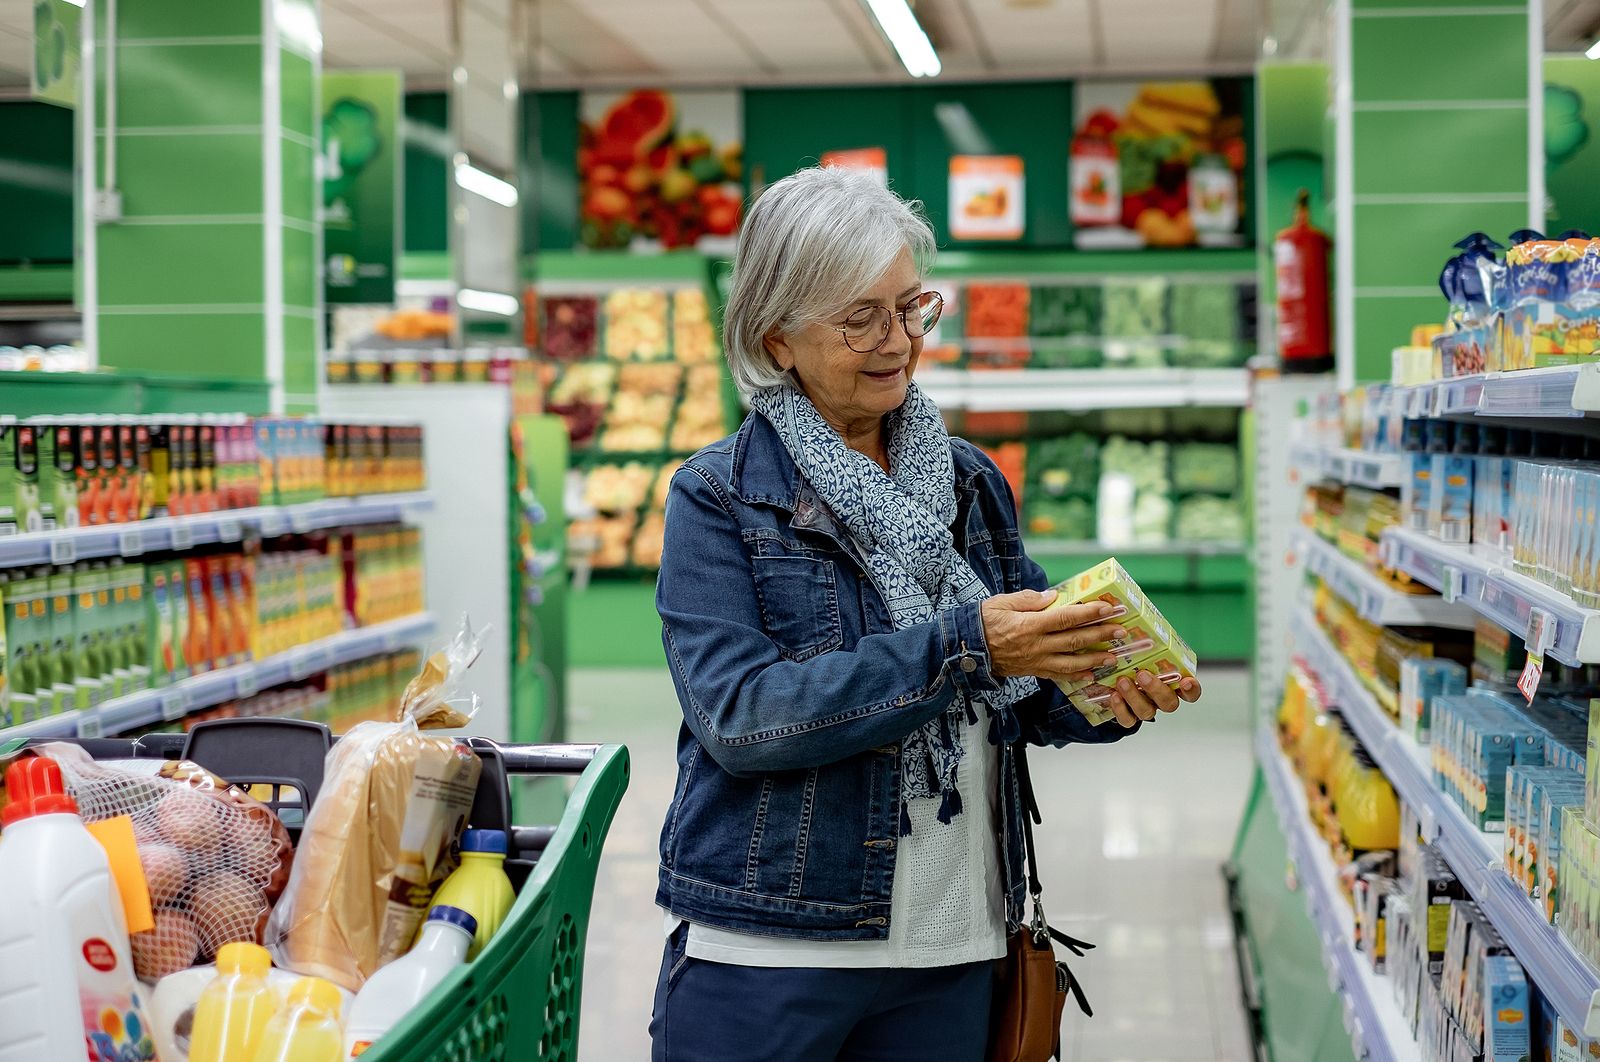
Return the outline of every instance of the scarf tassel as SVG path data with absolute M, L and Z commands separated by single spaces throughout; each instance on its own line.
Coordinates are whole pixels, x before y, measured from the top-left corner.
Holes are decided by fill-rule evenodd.
M 937 815 L 938 821 L 948 826 L 954 817 L 961 814 L 963 809 L 963 803 L 958 789 L 953 786 L 944 790 L 939 811 Z

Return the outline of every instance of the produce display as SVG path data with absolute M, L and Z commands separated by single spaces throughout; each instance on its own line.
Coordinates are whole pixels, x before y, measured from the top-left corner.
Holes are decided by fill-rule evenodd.
M 560 361 L 581 361 L 592 357 L 596 354 L 599 320 L 599 302 L 593 296 L 546 296 L 541 299 L 543 326 L 541 330 L 542 342 L 541 352 L 545 357 Z
M 604 353 L 607 358 L 618 361 L 651 361 L 667 357 L 669 352 L 668 301 L 666 292 L 658 289 L 619 289 L 606 296 L 604 304 Z
M 709 307 L 704 291 L 694 288 L 683 288 L 673 292 L 672 307 L 672 347 L 674 356 L 678 361 L 690 364 L 698 364 L 715 361 L 719 355 L 716 332 L 711 320 Z
M 362 528 L 145 557 L 138 563 L 115 560 L 0 571 L 0 607 L 3 611 L 4 672 L 0 676 L 0 727 L 18 725 L 69 711 L 96 708 L 126 694 L 170 685 L 196 674 L 267 657 L 330 636 L 347 627 L 363 626 L 418 613 L 424 608 L 420 532 L 413 527 Z
M 480 793 L 480 758 L 466 743 L 432 732 L 467 725 L 479 704 L 464 675 L 481 646 L 466 629 L 446 648 L 430 656 L 379 721 L 359 722 L 327 753 L 319 791 L 296 841 L 272 808 L 194 762 L 154 759 L 93 759 L 86 749 L 66 741 L 33 747 L 9 762 L 0 791 L 0 875 L 10 883 L 0 931 L 34 963 L 42 982 L 32 994 L 0 993 L 0 1026 L 54 1058 L 88 1057 L 99 1062 L 354 1058 L 380 1041 L 452 969 L 475 958 L 509 916 L 516 892 L 505 866 L 510 840 L 504 829 L 470 829 L 477 806 L 503 805 L 510 797 L 502 781 Z

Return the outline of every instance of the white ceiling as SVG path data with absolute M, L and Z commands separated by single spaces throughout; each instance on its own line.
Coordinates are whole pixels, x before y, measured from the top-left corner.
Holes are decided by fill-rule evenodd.
M 858 0 L 523 0 L 529 7 L 525 82 L 555 86 L 639 84 L 740 84 L 906 80 L 899 64 Z M 1262 35 L 1317 30 L 1322 0 L 915 0 L 916 11 L 934 39 L 948 79 L 993 79 L 1153 72 L 1196 73 L 1244 70 L 1255 60 Z M 438 88 L 446 82 L 450 63 L 450 0 L 321 0 L 327 67 L 399 66 L 413 88 Z M 0 0 L 0 89 L 26 86 L 31 47 L 31 0 Z M 1547 49 L 1564 51 L 1586 46 L 1600 29 L 1600 0 L 1545 0 Z

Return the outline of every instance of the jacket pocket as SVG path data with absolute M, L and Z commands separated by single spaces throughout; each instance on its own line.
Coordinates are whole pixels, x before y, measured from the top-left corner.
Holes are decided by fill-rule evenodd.
M 752 558 L 754 583 L 766 631 L 787 659 L 800 661 L 840 647 L 842 635 L 834 561 L 808 553 L 785 553 L 763 552 Z

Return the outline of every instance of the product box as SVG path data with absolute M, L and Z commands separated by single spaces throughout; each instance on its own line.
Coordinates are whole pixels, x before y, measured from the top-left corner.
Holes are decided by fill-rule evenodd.
M 1482 985 L 1481 989 L 1483 1040 L 1482 1059 L 1486 1062 L 1524 1062 L 1529 1056 L 1531 1042 L 1529 986 L 1521 965 L 1515 957 L 1510 955 L 1486 956 L 1482 961 Z
M 1470 455 L 1454 453 L 1435 453 L 1430 455 L 1432 463 L 1428 504 L 1428 533 L 1444 542 L 1470 543 L 1472 524 L 1473 482 L 1475 458 Z
M 1561 934 L 1579 952 L 1594 960 L 1597 952 L 1595 931 L 1597 924 L 1596 900 L 1600 893 L 1596 886 L 1596 859 L 1600 854 L 1600 841 L 1585 821 L 1579 808 L 1563 809 L 1560 831 L 1561 849 L 1559 856 L 1557 914 L 1556 922 Z
M 1107 619 L 1126 628 L 1129 637 L 1102 647 L 1117 657 L 1117 663 L 1096 671 L 1092 681 L 1060 684 L 1072 705 L 1096 726 L 1115 718 L 1108 705 L 1118 680 L 1148 670 L 1170 685 L 1195 674 L 1198 662 L 1192 649 L 1182 640 L 1114 557 L 1057 584 L 1058 597 L 1052 608 L 1099 600 L 1122 610 Z
M 1589 707 L 1585 770 L 1586 790 L 1584 811 L 1586 820 L 1593 829 L 1600 825 L 1600 699 L 1592 700 Z
M 44 530 L 77 526 L 79 522 L 78 485 L 76 470 L 76 432 L 70 423 L 56 419 L 41 418 L 36 421 L 38 428 L 37 436 L 41 519 Z
M 72 574 L 72 588 L 76 601 L 71 649 L 64 657 L 70 661 L 70 672 L 75 704 L 80 709 L 95 708 L 106 699 L 106 685 L 103 679 L 105 610 L 100 599 L 104 573 L 87 566 L 83 566 Z
M 44 613 L 44 581 L 37 576 L 19 571 L 10 576 L 6 585 L 6 602 L 5 625 L 9 656 L 8 698 L 12 725 L 33 721 L 41 715 L 37 694 L 37 675 L 40 665 L 40 648 L 36 642 L 38 623 L 33 613 L 36 607 L 41 617 Z
M 213 670 L 214 665 L 211 653 L 209 586 L 202 561 L 197 558 L 189 558 L 182 562 L 187 595 L 187 626 L 184 634 L 185 656 L 193 675 Z
M 15 417 L 0 415 L 0 538 L 20 533 L 19 518 L 22 510 L 17 469 L 17 439 L 19 426 Z
M 1449 659 L 1408 657 L 1400 660 L 1399 683 L 1399 711 L 1402 729 L 1421 744 L 1429 743 L 1431 724 L 1430 702 L 1437 696 L 1462 694 L 1466 689 L 1467 671 L 1461 664 Z
M 1581 1032 L 1574 1032 L 1558 1014 L 1553 1021 L 1553 1029 L 1551 1037 L 1552 1062 L 1595 1062 L 1600 1059 L 1600 1040 L 1593 1040 L 1582 1036 Z

